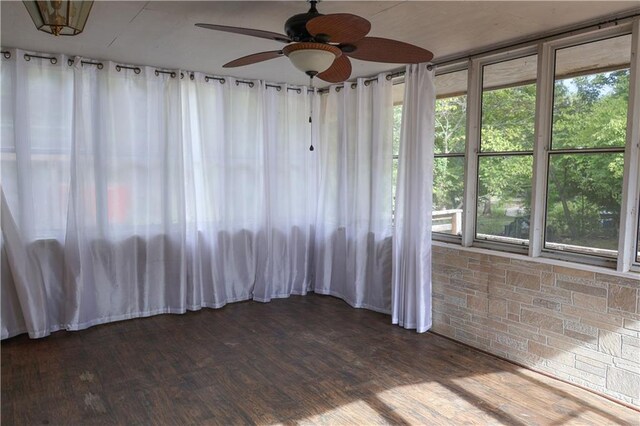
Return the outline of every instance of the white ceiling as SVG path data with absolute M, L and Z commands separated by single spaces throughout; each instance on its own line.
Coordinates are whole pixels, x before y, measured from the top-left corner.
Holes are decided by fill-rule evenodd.
M 147 1 L 95 1 L 84 32 L 75 37 L 55 37 L 36 30 L 21 1 L 1 1 L 1 43 L 4 48 L 19 48 L 49 53 L 62 53 L 96 59 L 117 61 L 123 63 L 207 72 L 213 74 L 296 84 L 307 84 L 307 77 L 295 69 L 285 57 L 236 69 L 222 69 L 223 64 L 238 57 L 253 53 L 282 48 L 282 43 L 240 35 L 204 30 L 193 25 L 198 22 L 211 23 L 260 29 L 282 33 L 286 18 L 309 9 L 307 2 L 300 1 Z M 373 23 L 370 35 L 395 39 L 415 44 L 432 51 L 437 59 L 517 40 L 632 10 L 640 11 L 640 1 L 508 1 L 486 2 L 464 1 L 334 1 L 326 0 L 317 5 L 322 14 L 348 12 L 365 17 Z M 397 69 L 400 65 L 375 63 L 353 60 L 352 78 L 373 75 L 382 71 Z

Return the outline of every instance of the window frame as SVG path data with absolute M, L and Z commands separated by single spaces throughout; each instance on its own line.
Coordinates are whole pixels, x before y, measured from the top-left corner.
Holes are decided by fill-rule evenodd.
M 492 250 L 526 254 L 533 258 L 548 258 L 615 269 L 619 272 L 640 272 L 640 263 L 636 256 L 639 249 L 638 234 L 640 228 L 640 114 L 640 18 L 634 17 L 603 29 L 599 27 L 566 35 L 555 36 L 527 45 L 502 48 L 494 54 L 484 54 L 470 57 L 467 61 L 468 78 L 467 93 L 467 119 L 465 157 L 462 236 L 458 238 L 447 238 L 443 235 L 433 233 L 435 241 L 455 242 L 464 247 L 477 247 Z M 551 137 L 553 114 L 553 93 L 555 81 L 555 52 L 559 49 L 628 34 L 632 35 L 629 75 L 630 80 L 626 143 L 624 148 L 602 148 L 593 150 L 598 153 L 610 151 L 623 152 L 625 160 L 622 193 L 621 217 L 617 258 L 545 249 L 546 206 L 549 159 L 552 154 L 571 153 L 571 149 L 551 151 Z M 533 150 L 532 191 L 529 245 L 518 245 L 475 239 L 476 223 L 479 158 L 488 154 L 480 152 L 483 66 L 537 54 L 535 137 Z M 575 149 L 582 154 L 591 149 Z
M 437 241 L 448 242 L 461 245 L 465 227 L 465 221 L 466 199 L 463 192 L 466 190 L 466 183 L 463 175 L 463 190 L 461 235 L 456 235 L 439 232 L 432 232 L 432 239 Z M 468 106 L 468 100 L 469 86 L 468 82 L 471 71 L 469 68 L 469 61 L 463 61 L 444 66 L 435 67 L 435 77 L 462 71 L 467 71 L 467 87 L 464 95 L 467 96 L 467 122 L 469 117 Z M 466 149 L 468 136 L 467 135 L 468 130 L 465 122 L 465 151 L 453 153 L 434 153 L 434 160 L 437 158 L 462 158 L 464 163 L 464 169 L 466 174 L 467 156 Z
M 624 214 L 627 210 L 624 203 L 628 201 L 629 174 L 633 172 L 629 166 L 633 157 L 629 155 L 631 142 L 634 138 L 631 131 L 631 124 L 633 108 L 632 101 L 635 97 L 631 85 L 637 74 L 637 67 L 630 63 L 630 84 L 629 103 L 627 109 L 627 131 L 625 147 L 599 148 L 576 148 L 552 150 L 552 135 L 556 53 L 560 49 L 596 42 L 633 33 L 630 49 L 631 59 L 637 46 L 637 32 L 638 20 L 633 24 L 626 24 L 584 34 L 557 39 L 540 45 L 539 68 L 539 83 L 537 121 L 537 144 L 535 148 L 532 211 L 533 218 L 530 236 L 531 245 L 528 256 L 548 258 L 615 269 L 619 271 L 628 271 L 629 267 L 622 266 L 619 260 L 621 256 L 629 255 L 621 241 L 627 239 L 624 234 L 630 227 L 624 228 L 623 223 L 628 221 Z M 621 218 L 625 217 L 620 224 L 619 232 L 618 255 L 613 257 L 556 250 L 545 247 L 549 162 L 553 154 L 571 154 L 604 153 L 606 152 L 623 153 L 625 161 L 622 193 Z M 635 213 L 631 218 L 635 220 Z M 633 173 L 637 176 L 638 170 Z
M 467 103 L 467 136 L 465 178 L 465 188 L 463 222 L 462 246 L 485 248 L 492 250 L 510 252 L 520 254 L 526 254 L 531 243 L 530 237 L 528 243 L 516 244 L 492 240 L 476 239 L 477 217 L 477 206 L 479 183 L 479 163 L 481 157 L 507 155 L 512 156 L 533 155 L 535 164 L 535 150 L 536 140 L 534 139 L 533 151 L 515 151 L 506 153 L 498 152 L 481 152 L 480 146 L 482 123 L 482 103 L 484 70 L 485 66 L 531 56 L 538 55 L 538 49 L 535 45 L 511 50 L 493 55 L 476 58 L 470 58 Z M 536 109 L 534 117 L 534 127 L 537 120 L 537 102 L 538 96 L 536 96 Z M 536 86 L 538 83 L 539 76 L 537 72 Z

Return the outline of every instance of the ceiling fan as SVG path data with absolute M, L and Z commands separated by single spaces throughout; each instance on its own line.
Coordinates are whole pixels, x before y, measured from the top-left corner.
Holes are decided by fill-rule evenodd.
M 366 37 L 371 28 L 371 22 L 357 15 L 342 13 L 324 15 L 318 12 L 316 5 L 319 0 L 308 0 L 311 6 L 308 12 L 294 15 L 287 20 L 284 27 L 286 35 L 262 30 L 202 23 L 194 24 L 199 27 L 214 30 L 247 35 L 276 41 L 287 44 L 283 49 L 256 53 L 236 59 L 224 65 L 225 68 L 238 67 L 265 61 L 283 56 L 287 56 L 294 66 L 304 72 L 312 78 L 316 77 L 331 83 L 343 82 L 350 77 L 352 69 L 349 57 L 361 60 L 388 63 L 416 63 L 429 62 L 434 55 L 429 51 L 414 45 L 390 39 L 375 37 Z

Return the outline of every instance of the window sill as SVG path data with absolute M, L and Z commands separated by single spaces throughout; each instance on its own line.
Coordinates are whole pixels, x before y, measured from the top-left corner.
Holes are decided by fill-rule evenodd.
M 454 249 L 462 251 L 489 255 L 543 264 L 566 267 L 587 271 L 625 278 L 637 279 L 640 286 L 640 273 L 635 271 L 621 272 L 608 268 L 586 264 L 566 261 L 541 257 L 530 257 L 526 255 L 508 252 L 492 250 L 484 248 L 474 247 L 464 247 L 458 244 L 443 242 L 434 240 L 433 245 L 439 247 Z

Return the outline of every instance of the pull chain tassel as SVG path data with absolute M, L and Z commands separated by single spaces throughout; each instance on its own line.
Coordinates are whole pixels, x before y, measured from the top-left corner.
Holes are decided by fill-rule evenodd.
M 313 75 L 311 75 L 310 78 L 310 86 L 312 90 L 312 96 L 310 100 L 310 113 L 309 117 L 310 131 L 310 137 L 311 143 L 309 149 L 310 152 L 314 151 L 313 140 L 313 128 L 312 124 L 313 106 L 315 91 L 313 87 Z

